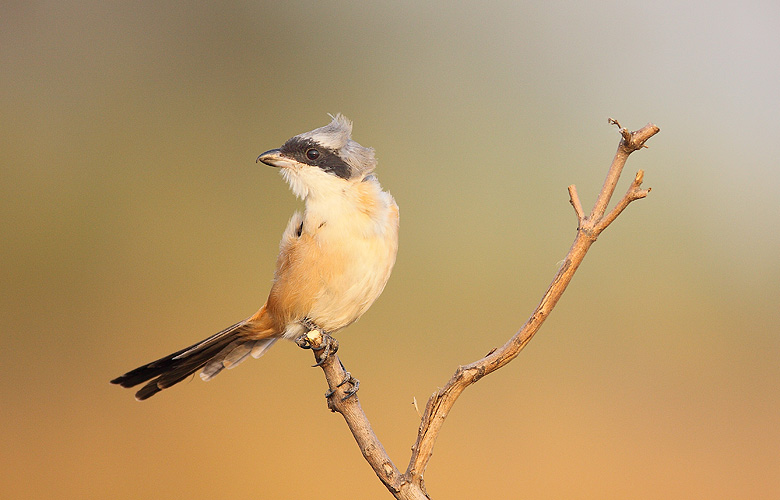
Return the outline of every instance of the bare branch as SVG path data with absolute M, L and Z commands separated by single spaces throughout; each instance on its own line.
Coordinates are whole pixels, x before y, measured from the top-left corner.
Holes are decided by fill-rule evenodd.
M 573 185 L 569 187 L 570 200 L 578 217 L 579 225 L 577 235 L 562 265 L 539 304 L 525 324 L 507 343 L 476 362 L 458 368 L 447 384 L 432 395 L 429 400 L 419 428 L 417 440 L 412 448 L 412 455 L 405 475 L 412 483 L 423 485 L 422 475 L 432 455 L 432 450 L 440 429 L 456 400 L 465 388 L 513 360 L 533 337 L 561 297 L 588 250 L 598 236 L 625 208 L 630 202 L 646 196 L 650 190 L 640 190 L 643 172 L 638 173 L 627 194 L 614 210 L 605 219 L 603 216 L 629 154 L 643 147 L 645 142 L 659 131 L 658 127 L 649 124 L 642 129 L 633 133 L 621 128 L 622 139 L 602 189 L 589 217 L 585 217 L 576 189 Z M 616 120 L 609 119 L 611 123 L 619 125 Z
M 345 369 L 336 352 L 338 345 L 334 338 L 329 340 L 334 344 L 328 354 L 322 349 L 328 340 L 317 330 L 312 330 L 306 334 L 305 342 L 298 344 L 303 347 L 312 348 L 317 365 L 321 367 L 328 383 L 329 389 L 326 394 L 329 410 L 340 413 L 345 420 L 364 457 L 373 469 L 377 476 L 392 494 L 397 498 L 405 500 L 428 500 L 423 490 L 408 483 L 392 461 L 374 432 L 368 419 L 360 404 L 357 393 L 351 391 L 356 389 L 357 382 Z
M 571 203 L 578 218 L 577 235 L 567 255 L 552 282 L 528 320 L 502 347 L 492 350 L 483 358 L 470 364 L 458 367 L 450 380 L 430 397 L 423 413 L 407 470 L 402 475 L 393 463 L 373 431 L 355 393 L 356 382 L 345 369 L 334 350 L 328 356 L 324 355 L 322 347 L 328 340 L 315 330 L 309 333 L 304 343 L 315 350 L 315 358 L 325 374 L 329 386 L 328 407 L 343 416 L 363 454 L 381 481 L 397 499 L 410 500 L 429 499 L 425 489 L 423 474 L 432 455 L 432 451 L 439 432 L 453 405 L 465 388 L 512 361 L 534 336 L 559 300 L 590 247 L 604 229 L 610 225 L 632 201 L 646 197 L 651 189 L 641 189 L 643 171 L 639 171 L 625 195 L 608 215 L 604 215 L 628 156 L 634 151 L 646 147 L 645 142 L 660 130 L 653 124 L 631 133 L 610 117 L 609 122 L 619 127 L 622 138 L 604 183 L 589 216 L 585 216 L 575 185 L 568 186 Z

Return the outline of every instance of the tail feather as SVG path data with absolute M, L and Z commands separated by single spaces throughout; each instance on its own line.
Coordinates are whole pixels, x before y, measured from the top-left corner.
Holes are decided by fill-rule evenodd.
M 200 376 L 204 381 L 208 381 L 224 369 L 232 369 L 247 359 L 250 354 L 257 359 L 269 348 L 276 342 L 277 338 L 268 338 L 259 340 L 239 342 L 234 342 L 235 345 L 229 346 L 221 351 L 220 354 L 214 357 L 206 364 L 201 372 Z
M 255 352 L 259 343 L 264 346 L 263 352 L 275 342 L 276 338 L 260 339 L 252 339 L 245 336 L 250 328 L 246 320 L 235 324 L 200 342 L 130 371 L 110 382 L 128 388 L 147 382 L 136 394 L 136 399 L 141 401 L 185 379 L 199 370 L 203 368 L 202 379 L 209 380 L 225 367 L 232 368 Z

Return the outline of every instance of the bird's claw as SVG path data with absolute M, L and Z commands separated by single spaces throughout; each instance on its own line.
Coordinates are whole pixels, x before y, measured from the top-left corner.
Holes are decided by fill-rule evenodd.
M 317 361 L 312 367 L 319 367 L 328 359 L 331 354 L 335 354 L 337 351 L 339 346 L 338 341 L 326 333 L 322 331 L 322 342 L 318 347 L 310 346 L 310 347 L 315 353 Z
M 337 388 L 341 387 L 346 384 L 351 384 L 352 387 L 344 391 L 345 396 L 341 398 L 341 401 L 344 401 L 351 397 L 355 395 L 359 389 L 360 384 L 359 380 L 355 378 L 348 372 L 346 372 L 345 377 L 340 383 L 336 385 Z M 328 390 L 325 395 L 326 399 L 329 399 L 335 392 L 335 390 Z
M 294 341 L 300 348 L 305 349 L 310 349 L 311 347 L 310 341 L 306 334 L 303 334 L 295 339 Z
M 306 319 L 301 322 L 307 331 L 295 339 L 295 343 L 300 347 L 304 349 L 312 349 L 315 353 L 317 362 L 313 367 L 321 366 L 328 358 L 332 354 L 336 353 L 339 346 L 338 341 L 322 329 L 321 329 Z
M 346 372 L 346 378 L 338 385 L 340 386 L 346 383 L 350 383 L 352 387 L 349 389 L 345 390 L 345 395 L 342 399 L 342 402 L 353 396 L 358 392 L 360 384 L 359 380 L 351 376 L 350 372 Z

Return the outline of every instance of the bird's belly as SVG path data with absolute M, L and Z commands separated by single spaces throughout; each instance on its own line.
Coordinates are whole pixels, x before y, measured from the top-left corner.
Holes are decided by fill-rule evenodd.
M 341 249 L 332 257 L 342 263 L 332 274 L 325 276 L 308 316 L 314 324 L 329 332 L 343 328 L 355 321 L 369 308 L 382 292 L 389 277 L 395 258 L 394 252 L 375 241 L 368 240 L 359 242 L 353 241 L 348 250 Z
M 307 204 L 307 216 L 294 218 L 290 223 L 283 239 L 275 280 L 268 302 L 268 310 L 285 338 L 296 338 L 305 332 L 304 319 L 331 334 L 360 318 L 383 291 L 394 265 L 398 243 L 398 222 L 397 209 L 391 210 L 379 226 L 376 220 L 358 211 L 323 217 L 311 215 Z

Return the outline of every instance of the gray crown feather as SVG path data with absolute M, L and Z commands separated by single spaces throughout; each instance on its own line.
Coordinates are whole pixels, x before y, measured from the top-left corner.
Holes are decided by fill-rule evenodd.
M 364 147 L 355 141 L 351 139 L 352 125 L 351 121 L 339 113 L 334 116 L 330 115 L 332 120 L 329 124 L 309 132 L 300 135 L 301 138 L 310 139 L 335 152 L 349 165 L 358 176 L 364 177 L 370 173 L 376 168 L 377 162 L 373 148 Z

